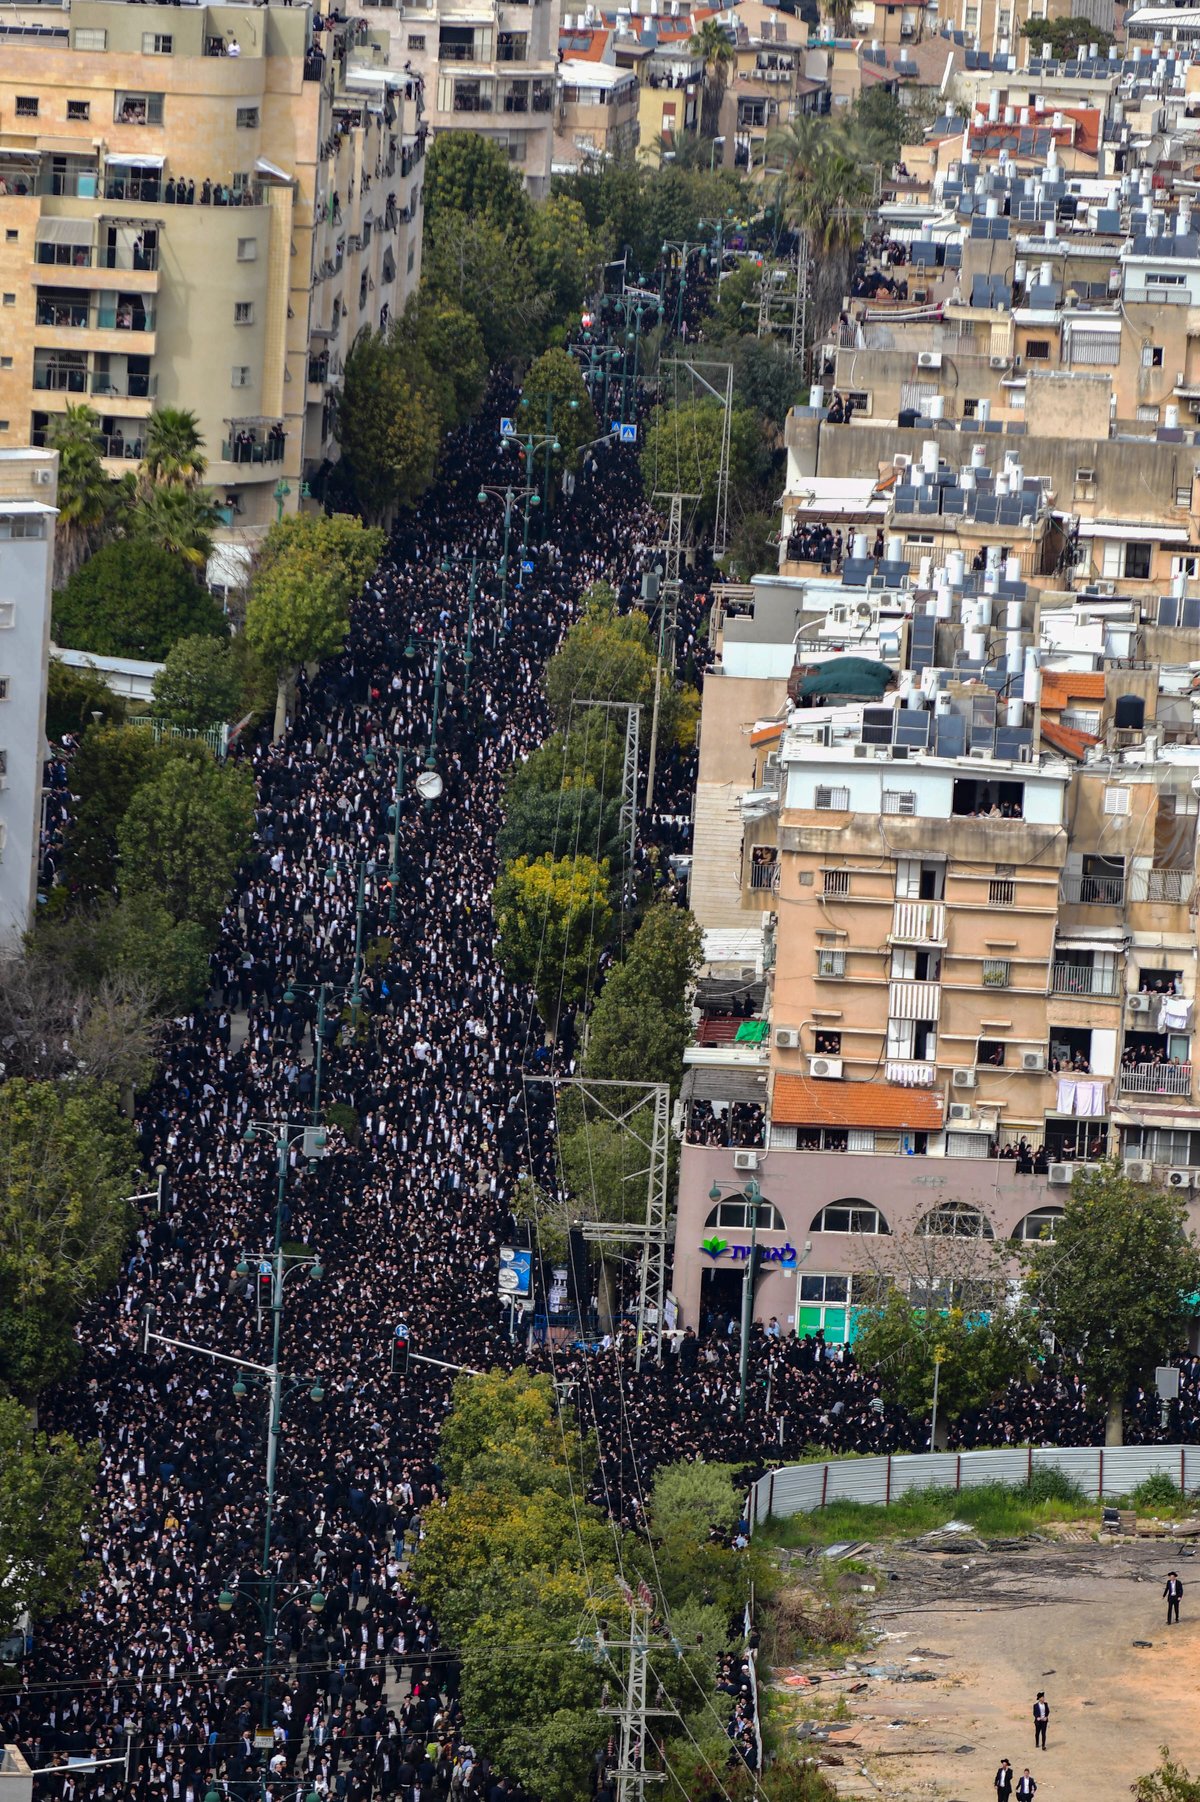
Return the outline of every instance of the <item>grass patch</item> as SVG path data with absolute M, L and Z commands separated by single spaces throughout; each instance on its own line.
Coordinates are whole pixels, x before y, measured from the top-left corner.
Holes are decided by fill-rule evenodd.
M 812 1512 L 767 1522 L 761 1530 L 765 1542 L 784 1548 L 846 1540 L 878 1541 L 917 1537 L 956 1519 L 965 1522 L 983 1537 L 1010 1537 L 1033 1531 L 1052 1521 L 1086 1520 L 1099 1524 L 1100 1502 L 1087 1498 L 1057 1472 L 1051 1485 L 1038 1480 L 1049 1473 L 1035 1473 L 1034 1488 L 985 1485 L 969 1489 L 931 1488 L 911 1491 L 888 1506 L 838 1500 Z

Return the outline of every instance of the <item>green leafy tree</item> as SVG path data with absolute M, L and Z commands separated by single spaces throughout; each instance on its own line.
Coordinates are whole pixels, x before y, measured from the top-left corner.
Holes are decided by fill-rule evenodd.
M 177 483 L 148 486 L 139 496 L 128 517 L 128 528 L 132 537 L 180 560 L 201 578 L 213 550 L 214 532 L 220 521 L 220 515 L 211 491 L 197 487 L 187 487 Z
M 568 1407 L 560 1418 L 552 1380 L 544 1374 L 532 1375 L 523 1368 L 509 1374 L 498 1370 L 456 1382 L 453 1405 L 443 1425 L 439 1442 L 439 1459 L 447 1485 L 461 1491 L 509 1489 L 526 1496 L 547 1488 L 569 1496 L 572 1478 L 563 1462 L 563 1446 L 576 1431 L 574 1413 Z M 580 1447 L 574 1469 L 575 1480 L 585 1474 Z
M 759 301 L 763 272 L 757 257 L 746 255 L 739 260 L 735 268 L 721 276 L 711 313 L 722 334 L 730 338 L 757 332 Z
M 234 721 L 239 703 L 240 681 L 230 642 L 204 636 L 182 638 L 172 646 L 153 684 L 153 714 L 185 730 L 201 731 L 216 724 Z
M 298 549 L 310 551 L 328 572 L 348 601 L 355 597 L 376 568 L 386 543 L 385 533 L 378 528 L 364 526 L 360 520 L 348 514 L 319 515 L 306 513 L 289 516 L 272 524 L 256 560 L 255 575 L 266 573 L 277 560 Z
M 590 1076 L 634 1082 L 669 1082 L 677 1095 L 683 1072 L 683 1054 L 691 1033 L 691 1009 L 688 997 L 702 958 L 700 929 L 691 914 L 667 903 L 651 908 L 635 933 L 623 962 L 611 969 L 590 1017 L 585 1068 Z
M 337 434 L 344 458 L 348 459 L 361 509 L 371 523 L 386 521 L 398 506 L 412 506 L 433 478 L 441 439 L 442 422 L 431 392 L 417 385 L 405 370 L 399 350 L 380 333 L 363 330 L 355 340 L 347 356 L 338 406 Z
M 449 430 L 472 417 L 483 399 L 488 373 L 488 358 L 483 336 L 476 318 L 458 303 L 443 297 L 419 295 L 403 317 L 406 323 L 411 316 L 416 341 L 432 369 L 442 372 L 452 394 L 452 409 L 444 419 L 445 429 Z
M 103 468 L 99 417 L 89 405 L 69 405 L 62 414 L 53 415 L 46 429 L 45 446 L 59 453 L 54 581 L 57 588 L 68 579 L 100 541 L 113 519 L 119 491 Z
M 153 485 L 170 484 L 191 487 L 203 480 L 207 467 L 203 440 L 196 412 L 172 406 L 154 409 L 147 422 L 144 465 L 147 478 Z
M 532 466 L 525 472 L 530 482 L 541 482 L 545 504 L 553 505 L 554 487 L 546 489 L 545 474 L 547 468 L 555 478 L 565 469 L 577 468 L 581 448 L 597 437 L 597 422 L 577 361 L 564 350 L 551 347 L 532 365 L 523 384 L 517 430 L 546 438 L 552 432 L 559 449 L 548 446 L 535 448 Z
M 99 713 L 106 723 L 121 723 L 127 714 L 123 697 L 118 697 L 94 667 L 74 668 L 55 656 L 49 661 L 45 728 L 47 737 L 53 743 L 60 742 L 66 732 L 80 733 L 93 723 L 93 715 Z
M 136 790 L 118 829 L 121 894 L 149 893 L 160 902 L 172 919 L 214 926 L 226 902 L 235 872 L 249 846 L 254 820 L 254 786 L 251 771 L 232 764 L 220 764 L 207 757 L 194 760 L 176 757 Z
M 127 980 L 161 1016 L 176 1014 L 202 1002 L 209 988 L 209 936 L 204 927 L 193 919 L 176 919 L 153 894 L 134 893 L 99 914 L 97 938 L 102 967 Z
M 586 598 L 582 615 L 567 632 L 558 650 L 546 666 L 545 685 L 552 716 L 560 729 L 575 724 L 584 700 L 635 702 L 649 708 L 653 703 L 657 664 L 647 616 L 639 610 L 623 615 L 616 612 L 614 596 L 606 584 L 598 584 Z M 620 762 L 612 766 L 611 780 L 615 790 L 620 780 Z
M 67 873 L 72 889 L 85 900 L 116 891 L 117 832 L 137 789 L 166 763 L 169 753 L 165 747 L 156 746 L 150 733 L 123 725 L 89 726 L 80 744 L 72 766 L 72 786 L 78 799 L 67 843 Z
M 1172 1757 L 1168 1746 L 1164 1745 L 1159 1749 L 1163 1763 L 1153 1771 L 1139 1778 L 1130 1788 L 1136 1802 L 1200 1802 L 1200 1777 L 1193 1777 L 1188 1769 Z
M 1117 1164 L 1078 1169 L 1053 1244 L 1034 1247 L 1029 1259 L 1027 1285 L 1041 1324 L 1051 1329 L 1063 1353 L 1082 1373 L 1092 1405 L 1107 1412 L 1108 1443 L 1121 1443 L 1125 1394 L 1132 1384 L 1152 1381 L 1154 1367 L 1175 1357 L 1186 1337 L 1188 1298 L 1200 1290 L 1200 1249 L 1189 1228 L 1186 1204 L 1176 1195 L 1134 1183 Z
M 11 1398 L 0 1397 L 0 1639 L 6 1636 L 26 1618 L 35 1623 L 61 1613 L 78 1602 L 81 1590 L 82 1533 L 94 1516 L 93 1488 L 98 1472 L 98 1447 L 81 1448 L 68 1434 L 38 1432 L 29 1411 Z
M 1021 26 L 1021 36 L 1029 42 L 1034 51 L 1060 61 L 1072 59 L 1091 43 L 1097 46 L 1099 56 L 1105 59 L 1114 40 L 1110 32 L 1093 24 L 1087 17 L 1074 15 L 1068 18 L 1046 19 L 1031 19 Z
M 505 809 L 513 810 L 521 799 L 533 792 L 557 796 L 560 790 L 584 786 L 598 789 L 605 798 L 619 793 L 617 773 L 623 768 L 624 736 L 613 724 L 610 715 L 599 709 L 577 708 L 568 731 L 552 733 L 528 758 L 512 767 L 505 781 Z
M 501 229 L 524 234 L 528 227 L 532 208 L 520 175 L 497 142 L 477 131 L 449 131 L 436 133 L 425 162 L 424 191 L 426 225 L 436 225 L 444 214 L 453 212 L 482 220 Z
M 711 525 L 715 517 L 725 408 L 720 402 L 707 397 L 668 408 L 656 408 L 645 431 L 641 456 L 643 476 L 648 492 L 676 491 L 701 495 L 694 515 L 702 524 Z M 750 407 L 735 405 L 730 423 L 729 488 L 731 512 L 752 508 L 756 500 L 764 497 L 764 488 L 771 469 L 771 455 L 759 414 Z
M 554 1034 L 562 1009 L 577 1006 L 586 999 L 596 978 L 598 960 L 612 922 L 608 865 L 584 856 L 556 861 L 547 855 L 532 861 L 521 857 L 504 871 L 494 889 L 492 903 L 497 927 L 499 959 L 510 978 L 532 985 L 546 1026 Z
M 130 1214 L 122 1199 L 130 1192 L 137 1159 L 133 1126 L 121 1116 L 113 1090 L 14 1078 L 0 1087 L 0 1384 L 19 1397 L 31 1401 L 43 1387 L 68 1375 L 77 1355 L 72 1326 L 88 1302 L 114 1281 L 130 1226 Z
M 495 225 L 487 218 L 451 209 L 431 219 L 427 213 L 422 259 L 422 296 L 449 300 L 477 321 L 490 363 L 504 362 L 528 353 L 540 343 L 550 307 L 549 297 L 532 287 L 523 238 L 514 230 Z
M 688 47 L 692 54 L 702 57 L 704 64 L 704 79 L 701 110 L 701 131 L 711 142 L 719 132 L 721 110 L 730 72 L 736 61 L 735 47 L 725 27 L 712 17 L 702 21 L 690 37 Z
M 1028 1308 L 1007 1309 L 997 1296 L 989 1312 L 955 1304 L 942 1308 L 914 1308 L 908 1294 L 890 1287 L 876 1304 L 859 1314 L 854 1356 L 862 1369 L 878 1371 L 885 1397 L 919 1420 L 930 1415 L 937 1368 L 939 1419 L 951 1420 L 998 1397 L 1012 1380 L 1027 1373 L 1037 1347 L 1035 1320 Z
M 145 540 L 127 539 L 105 545 L 92 556 L 54 597 L 53 632 L 58 644 L 107 656 L 125 656 L 160 662 L 177 639 L 198 635 L 220 636 L 227 630 L 218 604 L 193 578 L 184 559 Z
M 737 1466 L 696 1460 L 661 1466 L 655 1474 L 650 1504 L 650 1517 L 654 1533 L 662 1535 L 686 1526 L 698 1539 L 713 1531 L 730 1534 L 740 1518 L 745 1504 L 743 1492 L 735 1482 Z
M 577 200 L 561 195 L 550 197 L 534 210 L 529 227 L 529 253 L 538 287 L 550 295 L 555 316 L 562 321 L 578 313 L 596 285 L 600 261 L 599 246 L 589 226 L 583 206 Z
M 523 856 L 532 860 L 547 854 L 557 860 L 582 849 L 598 861 L 607 861 L 615 871 L 628 857 L 628 848 L 620 827 L 620 796 L 611 794 L 606 797 L 593 787 L 580 786 L 552 791 L 529 787 L 516 797 L 508 809 L 497 840 L 497 853 L 502 866 Z

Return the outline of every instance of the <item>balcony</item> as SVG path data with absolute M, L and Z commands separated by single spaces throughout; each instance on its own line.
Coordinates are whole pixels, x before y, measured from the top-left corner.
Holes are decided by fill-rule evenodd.
M 1117 974 L 1115 969 L 1096 968 L 1068 963 L 1055 963 L 1052 967 L 1051 991 L 1053 995 L 1096 997 L 1115 997 L 1117 993 Z
M 1130 884 L 1130 900 L 1135 903 L 1182 905 L 1188 902 L 1196 883 L 1196 877 L 1192 869 L 1134 869 Z
M 935 982 L 904 980 L 894 980 L 889 983 L 889 1016 L 894 1019 L 933 1022 L 940 1017 L 940 985 Z
M 150 400 L 157 397 L 158 377 L 153 374 L 121 374 L 96 371 L 91 377 L 90 391 L 95 396 L 129 399 Z
M 768 861 L 752 862 L 749 875 L 749 887 L 753 890 L 778 890 L 780 866 L 777 860 L 773 859 Z
M 222 442 L 222 460 L 229 463 L 257 465 L 282 462 L 285 452 L 285 437 L 281 435 L 268 435 L 265 439 L 259 440 L 241 436 Z
M 937 1076 L 936 1066 L 928 1062 L 905 1060 L 892 1060 L 886 1064 L 886 1078 L 888 1082 L 901 1086 L 927 1088 L 934 1086 Z
M 1140 1064 L 1121 1067 L 1119 1073 L 1119 1090 L 1123 1094 L 1191 1096 L 1191 1068 L 1190 1064 Z
M 39 299 L 36 309 L 36 322 L 39 327 L 51 327 L 55 329 L 89 329 L 141 332 L 149 332 L 155 329 L 154 311 L 136 309 L 126 305 L 91 306 L 85 301 L 47 300 Z
M 897 901 L 894 906 L 891 936 L 893 940 L 923 944 L 941 944 L 945 942 L 945 907 L 943 903 L 923 901 Z
M 98 266 L 102 268 L 153 272 L 157 270 L 159 254 L 157 248 L 145 248 L 105 246 L 98 251 L 95 259 Z
M 1124 876 L 1099 876 L 1064 874 L 1061 884 L 1061 899 L 1064 904 L 1124 908 L 1126 895 L 1126 885 Z

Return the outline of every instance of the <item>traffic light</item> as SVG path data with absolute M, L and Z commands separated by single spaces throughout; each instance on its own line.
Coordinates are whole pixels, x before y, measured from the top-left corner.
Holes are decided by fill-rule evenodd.
M 392 1359 L 392 1365 L 393 1371 L 398 1364 L 401 1369 L 406 1371 L 408 1366 L 410 1345 L 409 1336 L 409 1330 L 406 1322 L 401 1321 L 395 1326 Z

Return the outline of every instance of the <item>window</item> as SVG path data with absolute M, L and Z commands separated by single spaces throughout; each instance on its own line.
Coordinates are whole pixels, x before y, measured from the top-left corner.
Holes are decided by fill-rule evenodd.
M 137 92 L 118 90 L 114 100 L 114 122 L 124 124 L 138 124 L 161 125 L 163 121 L 163 94 L 157 93 Z
M 1177 486 L 1175 492 L 1175 506 L 1183 508 L 1189 508 L 1191 499 L 1191 486 Z
M 23 96 L 17 95 L 15 106 L 16 117 L 37 118 L 39 110 L 38 98 L 33 96 Z
M 231 373 L 231 385 L 235 388 L 248 388 L 251 384 L 251 366 L 233 366 Z
M 11 369 L 13 366 L 13 357 L 10 355 L 0 355 L 0 369 Z
M 890 1231 L 886 1221 L 876 1208 L 856 1199 L 852 1199 L 830 1204 L 819 1211 L 812 1221 L 810 1231 L 816 1233 L 825 1232 L 829 1233 L 875 1235 L 886 1234 Z
M 978 1066 L 993 1067 L 1002 1067 L 1005 1063 L 1005 1042 L 981 1038 L 977 1042 L 975 1062 Z
M 748 1230 L 751 1225 L 751 1204 L 735 1200 L 728 1200 L 720 1203 L 710 1211 L 705 1223 L 706 1227 L 722 1227 Z M 758 1208 L 757 1231 L 782 1232 L 786 1230 L 784 1219 L 778 1209 L 770 1202 L 760 1202 Z
M 1050 355 L 1050 340 L 1027 340 L 1025 348 L 1025 355 L 1028 360 L 1033 361 L 1048 360 Z
M 965 419 L 973 419 L 977 417 L 978 400 L 975 398 L 964 398 L 962 405 L 962 417 Z
M 1147 272 L 1145 279 L 1146 287 L 1173 288 L 1179 288 L 1185 286 L 1186 278 L 1183 274 L 1176 272 L 1155 272 Z
M 1075 472 L 1075 484 L 1086 486 L 1092 485 L 1095 481 L 1096 477 L 1094 468 L 1079 467 Z
M 1105 815 L 1114 816 L 1128 816 L 1130 809 L 1130 792 L 1126 787 L 1105 787 L 1103 808 Z
M 257 238 L 238 238 L 237 243 L 237 261 L 257 261 Z
M 142 32 L 142 53 L 146 55 L 170 55 L 173 51 L 173 35 L 153 32 Z
M 917 1231 L 924 1236 L 942 1236 L 958 1238 L 994 1239 L 994 1231 L 990 1223 L 980 1210 L 966 1203 L 951 1201 L 935 1208 L 926 1213 L 918 1224 Z
M 1015 905 L 1015 882 L 1011 879 L 990 879 L 988 887 L 988 905 L 994 907 L 1011 907 Z
M 1179 1129 L 1128 1127 L 1122 1133 L 1122 1154 L 1124 1159 L 1147 1159 L 1155 1163 L 1176 1167 L 1200 1164 L 1200 1133 Z
M 104 51 L 106 47 L 106 29 L 80 28 L 73 32 L 73 44 L 76 51 Z
M 1060 717 L 1060 723 L 1067 728 L 1095 736 L 1100 733 L 1101 717 L 1099 710 L 1068 708 L 1063 711 Z
M 15 516 L 7 518 L 0 514 L 0 539 L 7 540 L 32 539 L 42 539 L 45 535 L 45 520 L 43 516 Z
M 259 108 L 249 106 L 247 107 L 239 107 L 236 111 L 236 127 L 242 129 L 258 128 L 259 123 Z
M 1019 1222 L 1012 1236 L 1015 1241 L 1027 1241 L 1053 1243 L 1058 1222 L 1063 1218 L 1064 1209 L 1056 1207 L 1048 1207 L 1032 1211 Z
M 818 811 L 841 811 L 848 810 L 850 797 L 849 788 L 818 785 L 815 792 L 815 806 Z
M 234 325 L 247 325 L 253 323 L 253 303 L 249 301 L 234 303 Z
M 846 954 L 844 950 L 818 949 L 818 977 L 841 978 L 845 976 Z
M 801 1274 L 801 1300 L 807 1302 L 831 1302 L 845 1304 L 849 1299 L 851 1278 L 844 1275 L 828 1275 Z
M 1149 367 L 1163 367 L 1164 347 L 1154 346 L 1149 348 L 1148 358 L 1144 353 L 1144 360 Z
M 6 229 L 5 236 L 5 241 L 10 243 L 19 242 L 19 231 L 16 229 Z
M 991 988 L 1006 988 L 1010 986 L 1011 974 L 1011 967 L 1008 960 L 984 959 L 982 969 L 983 986 Z
M 824 881 L 823 892 L 826 897 L 843 897 L 849 894 L 850 880 L 850 874 L 848 870 L 827 870 L 823 872 Z
M 14 307 L 16 298 L 15 293 L 4 292 L 2 298 L 2 304 L 6 307 Z
M 81 100 L 68 100 L 66 114 L 68 120 L 87 122 L 90 118 L 90 102 Z
M 916 815 L 916 795 L 914 791 L 900 791 L 884 789 L 883 794 L 883 815 Z
M 1157 405 L 1139 404 L 1135 410 L 1135 420 L 1145 423 L 1158 424 L 1160 416 L 1160 410 Z
M 424 33 L 411 33 L 407 35 L 406 48 L 411 51 L 424 51 L 426 47 L 426 38 Z
M 9 678 L 0 678 L 0 701 L 7 701 L 9 694 Z
M 1146 543 L 1129 543 L 1124 548 L 1124 565 L 1123 574 L 1127 579 L 1145 580 L 1149 578 L 1151 571 L 1151 545 Z

